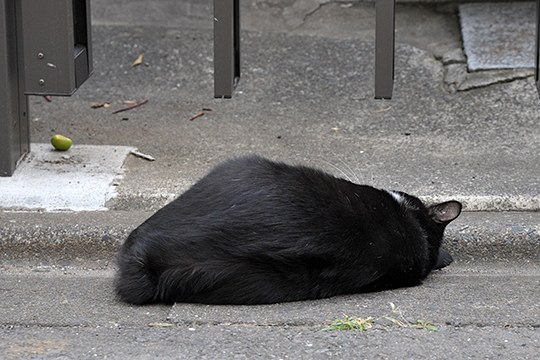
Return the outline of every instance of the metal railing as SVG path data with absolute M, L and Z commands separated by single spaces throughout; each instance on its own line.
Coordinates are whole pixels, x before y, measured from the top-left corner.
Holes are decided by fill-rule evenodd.
M 232 97 L 234 88 L 240 77 L 240 19 L 239 0 L 214 0 L 214 67 L 215 97 L 224 98 Z M 376 14 L 375 74 L 375 99 L 392 99 L 393 89 L 395 67 L 395 0 L 375 0 Z M 537 0 L 536 49 L 536 63 L 535 76 L 537 87 L 540 91 L 539 59 L 540 47 L 540 0 Z

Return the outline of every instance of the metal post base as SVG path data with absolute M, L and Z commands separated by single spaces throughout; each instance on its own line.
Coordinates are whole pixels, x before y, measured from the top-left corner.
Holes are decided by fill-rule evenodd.
M 231 98 L 234 89 L 240 78 L 240 11 L 239 0 L 214 0 L 214 93 L 216 98 Z
M 375 99 L 392 99 L 394 75 L 394 60 L 395 38 L 395 0 L 376 0 L 376 35 L 375 64 Z
M 30 149 L 28 102 L 24 92 L 23 64 L 21 50 L 21 23 L 20 12 L 15 8 L 20 5 L 18 0 L 0 0 L 0 176 L 11 176 L 15 170 L 18 162 Z

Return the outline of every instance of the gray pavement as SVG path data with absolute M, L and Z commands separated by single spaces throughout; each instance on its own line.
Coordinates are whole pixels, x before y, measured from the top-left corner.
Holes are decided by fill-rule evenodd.
M 55 132 L 71 137 L 75 144 L 129 146 L 156 157 L 153 163 L 130 155 L 125 162 L 123 178 L 115 180 L 116 197 L 106 203 L 108 211 L 84 212 L 0 211 L 0 358 L 209 358 L 327 358 L 333 356 L 363 358 L 536 358 L 540 348 L 538 295 L 540 291 L 540 103 L 530 70 L 517 69 L 467 72 L 455 4 L 397 4 L 396 78 L 393 101 L 374 101 L 374 3 L 359 1 L 288 0 L 242 0 L 242 78 L 232 100 L 213 99 L 211 0 L 155 1 L 92 0 L 95 73 L 72 98 L 30 98 L 32 142 L 45 144 Z M 458 261 L 430 278 L 421 287 L 371 294 L 345 296 L 320 301 L 256 307 L 213 307 L 188 305 L 133 307 L 116 302 L 112 289 L 114 251 L 128 233 L 161 206 L 182 192 L 218 162 L 234 155 L 256 152 L 278 160 L 315 166 L 353 181 L 410 192 L 430 202 L 452 198 L 463 201 L 466 212 L 448 228 L 445 245 Z M 389 301 L 397 304 L 408 321 L 423 319 L 437 324 L 438 332 L 400 327 L 381 318 L 366 332 L 323 331 L 330 321 L 347 316 L 380 318 L 389 312 Z M 149 100 L 137 109 L 113 115 L 112 110 L 125 106 L 123 100 Z M 92 103 L 110 102 L 112 107 L 93 109 Z M 213 109 L 195 120 L 189 119 L 204 108 Z M 141 53 L 145 59 L 139 67 L 130 66 Z
M 0 305 L 0 355 L 5 359 L 48 358 L 76 359 L 87 358 L 201 358 L 205 359 L 242 358 L 321 359 L 337 356 L 341 357 L 394 359 L 413 358 L 502 358 L 536 359 L 540 346 L 540 309 L 537 299 L 540 288 L 540 269 L 538 264 L 516 263 L 512 265 L 457 263 L 447 269 L 434 274 L 420 287 L 375 293 L 344 296 L 314 301 L 258 306 L 215 306 L 184 304 L 135 307 L 120 304 L 114 297 L 112 290 L 112 270 L 35 267 L 4 267 L 0 279 L 2 298 Z M 364 331 L 325 331 L 334 320 L 344 319 L 346 314 L 350 318 L 373 319 L 373 327 Z M 399 326 L 383 316 L 414 324 L 420 319 L 435 325 L 437 331 Z M 392 312 L 389 303 L 396 304 L 398 311 Z

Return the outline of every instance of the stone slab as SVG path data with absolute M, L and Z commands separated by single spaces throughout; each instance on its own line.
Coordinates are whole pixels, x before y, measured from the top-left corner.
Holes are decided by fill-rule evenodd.
M 464 49 L 467 56 L 469 70 L 474 71 L 478 70 L 512 68 L 529 68 L 535 66 L 535 26 L 536 4 L 532 2 L 490 3 L 481 2 L 460 5 L 459 9 Z

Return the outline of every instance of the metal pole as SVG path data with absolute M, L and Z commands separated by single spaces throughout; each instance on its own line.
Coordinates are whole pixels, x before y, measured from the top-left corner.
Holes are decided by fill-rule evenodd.
M 234 0 L 234 59 L 235 57 L 234 64 L 235 65 L 234 72 L 235 80 L 234 86 L 236 86 L 240 78 L 240 23 L 241 25 L 240 18 L 240 7 L 239 0 Z
M 214 93 L 216 98 L 231 98 L 235 86 L 239 79 L 240 73 L 240 35 L 239 0 L 214 0 Z
M 21 51 L 21 18 L 17 0 L 0 0 L 0 176 L 11 176 L 15 170 L 18 162 L 30 149 L 29 121 L 28 104 L 27 98 L 24 94 L 23 62 Z
M 537 90 L 538 91 L 540 96 L 540 68 L 539 70 L 540 64 L 540 0 L 537 0 L 536 5 L 536 10 L 537 14 L 536 19 L 536 40 L 535 69 L 535 79 Z
M 395 0 L 376 0 L 376 33 L 375 66 L 375 99 L 391 99 L 393 90 L 394 72 L 394 68 L 395 28 Z

